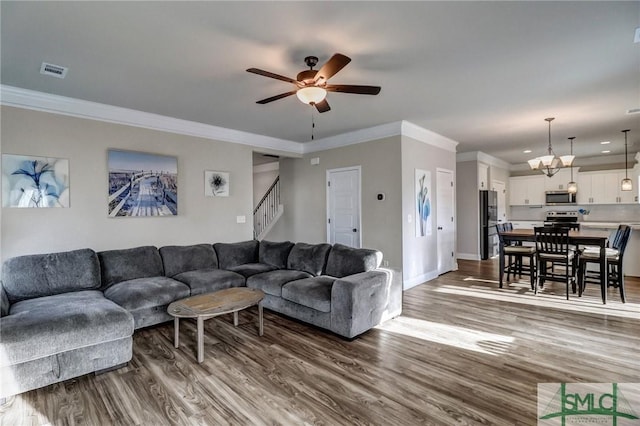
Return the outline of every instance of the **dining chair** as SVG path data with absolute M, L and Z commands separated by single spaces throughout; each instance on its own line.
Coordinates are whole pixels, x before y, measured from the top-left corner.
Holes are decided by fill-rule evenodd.
M 505 266 L 503 272 L 507 274 L 506 281 L 509 281 L 510 275 L 522 277 L 522 275 L 529 275 L 530 279 L 531 289 L 534 290 L 535 279 L 536 275 L 535 260 L 535 247 L 527 246 L 523 246 L 517 243 L 511 244 L 506 244 L 502 232 L 513 229 L 513 225 L 509 222 L 502 224 L 497 224 L 496 228 L 499 239 L 500 245 L 503 249 L 504 263 Z M 528 259 L 528 264 L 523 262 L 524 257 Z M 502 281 L 500 281 L 500 288 L 502 288 Z
M 537 294 L 538 287 L 543 288 L 545 280 L 552 281 L 565 282 L 566 286 L 566 297 L 569 301 L 569 284 L 575 285 L 574 249 L 569 245 L 569 229 L 560 227 L 534 227 L 536 247 L 537 275 L 537 281 L 533 292 Z M 556 265 L 563 265 L 564 273 L 556 272 Z
M 624 284 L 623 259 L 627 244 L 629 240 L 632 228 L 630 226 L 622 224 L 618 228 L 614 237 L 611 247 L 605 249 L 606 258 L 607 278 L 608 285 L 619 288 L 620 292 L 621 302 L 626 303 Z M 599 279 L 599 274 L 590 274 L 587 268 L 589 263 L 599 264 L 600 260 L 600 249 L 587 247 L 579 254 L 578 261 L 578 281 L 579 295 L 580 297 L 583 293 L 587 283 L 595 283 L 601 285 L 602 302 L 606 304 L 606 289 L 602 288 L 603 284 Z

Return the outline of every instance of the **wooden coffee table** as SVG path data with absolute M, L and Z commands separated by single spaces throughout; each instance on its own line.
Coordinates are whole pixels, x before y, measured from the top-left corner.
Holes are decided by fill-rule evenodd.
M 173 302 L 167 308 L 168 313 L 174 317 L 174 347 L 179 348 L 179 318 L 195 318 L 197 322 L 197 358 L 199 363 L 203 363 L 204 353 L 203 335 L 204 331 L 204 321 L 228 313 L 234 313 L 234 326 L 238 326 L 238 311 L 258 305 L 259 321 L 259 335 L 263 336 L 263 308 L 261 303 L 265 294 L 260 290 L 243 287 L 236 287 L 190 297 Z

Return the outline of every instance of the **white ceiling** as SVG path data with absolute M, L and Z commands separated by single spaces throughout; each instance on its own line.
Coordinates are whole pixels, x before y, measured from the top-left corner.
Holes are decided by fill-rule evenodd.
M 353 61 L 329 82 L 336 84 L 366 84 L 383 86 L 378 97 L 335 93 L 327 95 L 332 111 L 315 115 L 316 139 L 391 122 L 406 120 L 459 142 L 459 152 L 480 150 L 511 163 L 520 163 L 533 156 L 545 154 L 547 139 L 546 117 L 557 117 L 551 126 L 554 150 L 560 155 L 569 151 L 568 136 L 576 136 L 574 150 L 580 158 L 600 154 L 600 141 L 610 140 L 611 155 L 624 153 L 623 129 L 630 128 L 629 151 L 635 153 L 640 145 L 640 114 L 628 115 L 625 110 L 640 107 L 640 43 L 633 44 L 634 29 L 640 26 L 640 2 L 182 2 L 1 2 L 1 84 L 128 108 L 300 142 L 310 141 L 312 109 L 291 97 L 262 106 L 254 101 L 291 90 L 290 84 L 247 73 L 246 68 L 255 67 L 292 77 L 305 68 L 303 58 L 315 54 L 323 64 L 335 51 L 351 57 Z M 64 80 L 41 75 L 38 71 L 43 60 L 70 68 Z M 521 153 L 528 147 L 534 154 Z

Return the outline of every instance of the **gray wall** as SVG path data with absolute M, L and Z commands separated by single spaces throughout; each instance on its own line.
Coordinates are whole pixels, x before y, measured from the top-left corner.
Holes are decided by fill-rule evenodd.
M 479 204 L 478 181 L 478 174 L 477 161 L 457 162 L 456 176 L 457 234 L 457 247 L 458 257 L 463 258 L 473 258 L 480 259 L 479 254 Z
M 88 247 L 99 250 L 147 245 L 186 244 L 191 243 L 246 240 L 252 238 L 252 149 L 247 146 L 214 141 L 95 121 L 2 106 L 2 153 L 69 158 L 70 164 L 70 208 L 44 209 L 3 208 L 1 219 L 1 247 L 3 259 L 23 254 L 48 252 Z M 178 157 L 179 213 L 176 217 L 107 218 L 108 177 L 107 168 L 107 148 L 131 150 L 174 156 Z M 204 196 L 204 169 L 230 172 L 230 196 L 226 198 Z M 246 215 L 246 224 L 236 224 L 237 215 Z
M 398 136 L 309 154 L 300 159 L 285 158 L 280 160 L 280 172 L 282 199 L 284 206 L 284 215 L 267 236 L 267 240 L 280 240 L 303 241 L 314 243 L 326 242 L 326 170 L 331 169 L 361 165 L 362 207 L 362 218 L 361 231 L 363 247 L 375 248 L 383 252 L 385 260 L 389 262 L 389 267 L 400 270 L 402 266 L 402 240 L 401 217 L 402 213 L 401 166 L 401 138 Z M 375 196 L 380 192 L 386 193 L 385 201 L 378 201 Z M 309 165 L 312 157 L 318 157 L 320 161 L 319 165 Z
M 279 170 L 269 170 L 271 171 L 253 172 L 253 207 L 255 208 L 257 204 L 262 198 L 278 176 L 279 174 Z
M 403 277 L 406 287 L 421 283 L 437 276 L 437 257 L 438 251 L 436 226 L 437 204 L 437 168 L 446 169 L 452 171 L 455 178 L 456 166 L 456 156 L 455 152 L 444 150 L 403 135 L 402 140 L 402 228 L 403 250 Z M 416 168 L 431 172 L 431 210 L 433 217 L 431 235 L 423 237 L 416 237 L 415 225 L 416 215 L 415 170 Z M 412 222 L 408 223 L 408 215 L 412 215 Z

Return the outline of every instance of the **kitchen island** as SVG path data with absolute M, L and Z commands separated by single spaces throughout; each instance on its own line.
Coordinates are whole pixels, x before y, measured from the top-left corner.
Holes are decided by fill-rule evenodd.
M 624 274 L 627 276 L 640 277 L 640 222 L 634 223 L 624 223 L 631 226 L 632 230 L 628 244 L 624 255 L 623 266 Z M 615 222 L 583 221 L 581 221 L 581 229 L 605 230 L 613 233 L 618 227 L 620 223 Z

